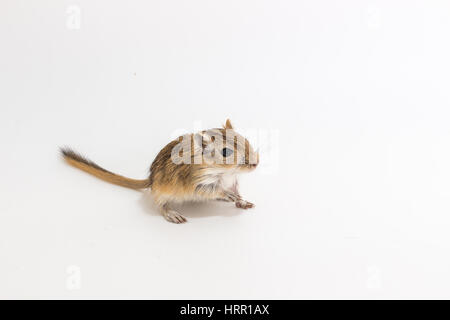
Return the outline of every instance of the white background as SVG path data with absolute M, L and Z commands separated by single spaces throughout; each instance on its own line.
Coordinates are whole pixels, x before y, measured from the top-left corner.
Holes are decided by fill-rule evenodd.
M 450 298 L 450 110 L 450 44 L 449 1 L 171 1 L 49 0 L 34 1 L 2 0 L 0 6 L 0 149 L 0 298 L 291 298 Z M 244 212 L 226 203 L 190 205 L 180 209 L 190 221 L 182 226 L 168 223 L 157 212 L 146 194 L 110 185 L 68 166 L 59 158 L 58 146 L 69 145 L 108 169 L 135 178 L 145 178 L 152 160 L 178 129 L 193 130 L 196 123 L 203 128 L 219 127 L 228 116 L 238 129 L 279 130 L 279 166 L 271 174 L 260 169 L 243 177 L 241 193 L 257 207 Z

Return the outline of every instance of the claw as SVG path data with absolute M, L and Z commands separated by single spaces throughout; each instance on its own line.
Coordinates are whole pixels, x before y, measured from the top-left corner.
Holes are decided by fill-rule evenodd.
M 245 209 L 253 208 L 254 206 L 254 204 L 250 202 L 244 200 L 240 200 L 235 202 L 236 207 L 240 208 Z
M 167 221 L 178 224 L 187 222 L 187 219 L 182 215 L 176 211 L 172 210 L 170 210 L 164 214 L 164 218 L 165 217 Z

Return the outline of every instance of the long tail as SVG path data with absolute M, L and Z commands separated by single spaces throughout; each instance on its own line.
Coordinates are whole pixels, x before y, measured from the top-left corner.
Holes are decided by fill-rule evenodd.
M 149 179 L 141 180 L 132 179 L 119 175 L 113 173 L 99 166 L 95 163 L 88 159 L 82 156 L 69 148 L 60 148 L 63 157 L 69 164 L 90 174 L 110 183 L 129 188 L 136 189 L 141 189 L 146 188 L 150 186 Z

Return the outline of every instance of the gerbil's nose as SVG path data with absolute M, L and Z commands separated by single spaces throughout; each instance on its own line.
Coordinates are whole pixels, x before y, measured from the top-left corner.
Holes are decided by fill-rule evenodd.
M 256 155 L 256 163 L 254 164 L 255 168 L 259 163 L 259 152 L 257 152 Z
M 259 153 L 256 153 L 256 162 L 250 164 L 250 167 L 255 168 L 258 166 L 259 162 Z

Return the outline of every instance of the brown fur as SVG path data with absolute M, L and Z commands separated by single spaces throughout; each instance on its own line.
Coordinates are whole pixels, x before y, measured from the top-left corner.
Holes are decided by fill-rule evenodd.
M 97 164 L 68 148 L 61 148 L 61 152 L 65 160 L 71 165 L 84 171 L 105 181 L 121 186 L 134 189 L 138 189 L 147 188 L 149 185 L 149 179 L 140 180 L 132 179 L 119 175 L 113 173 L 97 165 Z

